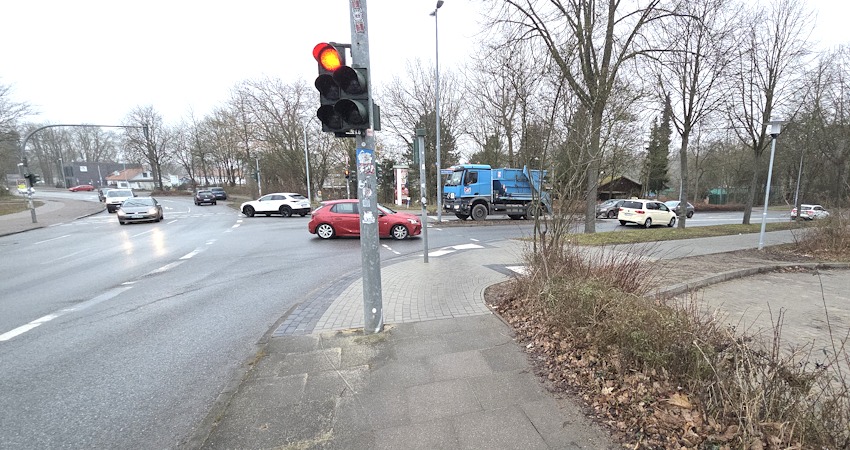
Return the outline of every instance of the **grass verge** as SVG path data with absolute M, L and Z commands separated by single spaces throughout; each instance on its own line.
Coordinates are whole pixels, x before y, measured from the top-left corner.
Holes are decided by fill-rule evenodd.
M 832 342 L 830 351 L 813 351 L 812 345 L 792 345 L 782 339 L 783 312 L 774 317 L 772 335 L 752 335 L 725 325 L 724 318 L 704 310 L 696 296 L 672 301 L 645 296 L 666 278 L 650 261 L 611 252 L 586 253 L 572 244 L 563 249 L 548 248 L 548 253 L 528 253 L 528 274 L 502 286 L 494 307 L 512 326 L 539 363 L 539 371 L 559 389 L 578 393 L 601 421 L 609 425 L 632 448 L 698 448 L 719 449 L 742 448 L 850 448 L 850 355 L 847 336 L 835 335 L 825 307 L 823 322 Z M 794 245 L 794 251 L 838 255 L 838 259 L 850 260 L 850 226 L 838 217 L 812 224 Z

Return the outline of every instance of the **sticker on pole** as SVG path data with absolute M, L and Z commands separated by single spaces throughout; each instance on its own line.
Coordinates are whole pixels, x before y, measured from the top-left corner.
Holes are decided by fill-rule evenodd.
M 357 161 L 358 173 L 366 175 L 371 175 L 375 173 L 374 154 L 374 150 L 370 149 L 362 148 L 357 148 Z

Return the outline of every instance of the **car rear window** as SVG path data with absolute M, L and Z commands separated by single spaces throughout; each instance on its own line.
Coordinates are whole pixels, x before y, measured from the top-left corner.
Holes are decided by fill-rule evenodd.
M 644 207 L 642 202 L 636 201 L 624 201 L 621 207 L 626 208 L 637 209 L 641 209 Z

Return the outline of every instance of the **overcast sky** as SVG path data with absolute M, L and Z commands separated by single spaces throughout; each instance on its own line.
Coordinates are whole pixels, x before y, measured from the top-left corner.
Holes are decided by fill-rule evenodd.
M 153 0 L 130 2 L 119 0 L 15 0 L 4 3 L 0 34 L 3 50 L 0 83 L 12 86 L 13 100 L 31 103 L 41 114 L 31 120 L 56 123 L 119 123 L 134 106 L 151 105 L 172 123 L 192 111 L 201 117 L 226 100 L 230 91 L 239 81 L 266 77 L 279 78 L 287 82 L 302 79 L 311 84 L 318 71 L 311 49 L 320 42 L 351 42 L 348 0 L 241 0 L 237 1 Z M 390 83 L 393 75 L 402 73 L 406 60 L 418 57 L 430 62 L 435 56 L 435 19 L 428 14 L 435 9 L 436 0 L 368 0 L 371 71 L 375 85 Z M 458 66 L 466 52 L 466 45 L 479 29 L 473 3 L 468 0 L 446 0 L 439 11 L 440 67 Z
M 231 89 L 240 81 L 265 77 L 279 78 L 287 82 L 302 79 L 311 84 L 316 75 L 316 64 L 311 55 L 313 45 L 323 41 L 350 42 L 349 0 L 241 0 L 237 1 L 151 0 L 132 2 L 117 0 L 14 0 L 4 3 L 0 35 L 3 48 L 0 84 L 11 85 L 13 100 L 31 103 L 40 114 L 29 119 L 36 122 L 118 124 L 136 106 L 152 105 L 169 122 L 176 122 L 191 112 L 201 117 L 226 100 Z M 368 0 L 368 19 L 373 83 L 386 86 L 394 75 L 402 74 L 407 60 L 418 56 L 428 63 L 434 60 L 435 20 L 428 14 L 435 9 L 436 0 Z M 476 0 L 446 0 L 439 12 L 440 68 L 458 67 L 470 52 L 481 28 Z M 850 43 L 847 0 L 809 0 L 809 5 L 819 13 L 814 38 L 820 41 L 819 47 Z

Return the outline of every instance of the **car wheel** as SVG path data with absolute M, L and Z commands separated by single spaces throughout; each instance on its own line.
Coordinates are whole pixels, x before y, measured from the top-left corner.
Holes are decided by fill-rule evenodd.
M 242 211 L 245 216 L 249 217 L 253 217 L 255 213 L 255 211 L 253 207 L 249 205 L 244 208 L 243 211 Z
M 694 214 L 694 213 L 695 212 L 691 211 L 687 213 L 686 217 L 688 218 L 692 218 Z
M 281 206 L 279 211 L 282 217 L 291 217 L 292 213 L 291 207 L 287 206 Z
M 126 225 L 126 222 L 123 221 L 119 221 L 119 224 L 122 225 Z
M 471 212 L 471 216 L 474 221 L 478 221 L 485 220 L 487 215 L 487 207 L 482 204 L 478 204 L 473 207 Z
M 316 233 L 320 238 L 325 239 L 329 239 L 335 236 L 335 232 L 333 228 L 330 224 L 323 223 L 323 224 L 318 225 L 316 229 Z
M 625 226 L 627 222 L 623 220 L 621 220 L 619 221 L 621 226 Z
M 512 220 L 517 220 L 522 219 L 523 216 L 521 215 L 509 215 L 509 218 Z
M 673 227 L 675 225 L 676 221 L 676 217 L 673 217 L 667 225 L 669 227 Z
M 647 218 L 643 225 L 645 228 L 649 228 L 652 226 L 652 222 L 651 218 Z
M 458 219 L 464 221 L 470 216 L 463 214 L 455 214 Z
M 617 217 L 618 211 L 612 211 L 614 210 L 607 212 L 607 218 L 611 219 L 615 219 Z
M 196 206 L 199 206 L 199 203 L 196 201 L 194 202 Z
M 307 213 L 299 213 L 300 217 L 305 217 Z
M 397 240 L 405 240 L 409 235 L 409 231 L 404 225 L 398 224 L 393 226 L 390 233 L 393 238 Z

